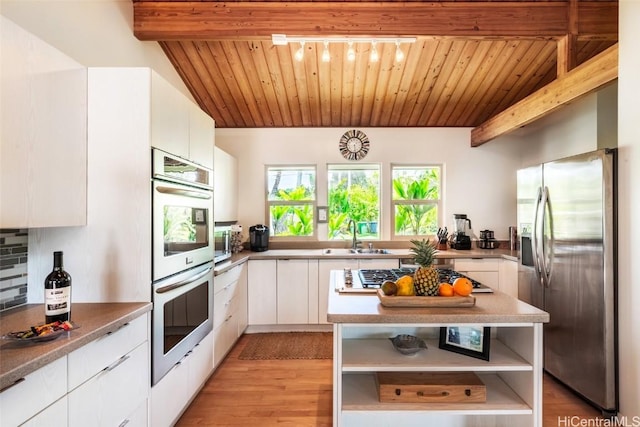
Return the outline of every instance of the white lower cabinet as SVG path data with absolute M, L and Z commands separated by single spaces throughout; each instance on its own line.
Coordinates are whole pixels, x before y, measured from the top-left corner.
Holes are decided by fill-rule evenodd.
M 124 424 L 132 425 L 127 417 L 135 411 L 138 406 L 147 399 L 149 383 L 149 347 L 147 341 L 107 366 L 87 381 L 69 393 L 69 426 L 116 426 Z
M 67 356 L 64 356 L 26 376 L 24 380 L 6 389 L 0 393 L 0 426 L 15 426 L 23 423 L 37 414 L 38 425 L 42 425 L 43 422 L 48 425 L 47 421 L 51 421 L 51 425 L 57 425 L 58 422 L 55 417 L 55 413 L 49 412 L 49 406 L 66 396 L 67 390 Z
M 276 260 L 248 260 L 248 321 L 250 325 L 275 325 L 277 322 L 277 267 Z
M 33 417 L 23 424 L 20 425 L 23 427 L 68 427 L 68 399 L 66 395 L 49 406 L 44 410 Z
M 495 289 L 500 289 L 500 264 L 502 260 L 499 258 L 467 258 L 463 259 L 455 259 L 455 270 L 485 285 Z
M 319 286 L 318 259 L 278 259 L 277 264 L 277 325 L 292 324 L 302 325 L 318 323 L 318 303 Z
M 218 366 L 243 332 L 247 325 L 247 268 L 245 264 L 241 264 L 221 274 L 214 277 L 214 341 L 213 358 L 214 366 Z
M 512 260 L 502 259 L 500 266 L 500 280 L 499 278 L 500 286 L 500 291 L 505 293 L 515 298 L 518 298 L 518 260 Z
M 208 378 L 213 369 L 213 359 L 212 359 L 214 335 L 212 331 L 190 351 L 156 384 L 151 389 L 151 415 L 150 426 L 161 427 L 174 425 L 180 416 Z

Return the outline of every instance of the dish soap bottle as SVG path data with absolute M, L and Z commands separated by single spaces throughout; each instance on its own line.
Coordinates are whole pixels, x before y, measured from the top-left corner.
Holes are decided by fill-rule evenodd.
M 51 323 L 57 321 L 63 322 L 70 320 L 71 308 L 71 277 L 63 268 L 63 252 L 57 250 L 54 254 L 54 260 L 53 271 L 45 278 L 45 317 L 46 323 Z

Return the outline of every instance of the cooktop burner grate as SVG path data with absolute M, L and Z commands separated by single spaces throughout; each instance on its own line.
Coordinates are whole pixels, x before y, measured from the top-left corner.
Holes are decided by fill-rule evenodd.
M 363 288 L 379 288 L 385 280 L 389 280 L 394 281 L 404 275 L 413 275 L 415 268 L 407 268 L 389 269 L 362 269 L 358 271 L 358 274 Z M 466 277 L 471 281 L 474 288 L 478 288 L 482 287 L 481 283 L 451 269 L 438 269 L 440 283 L 445 282 L 452 283 L 457 277 Z

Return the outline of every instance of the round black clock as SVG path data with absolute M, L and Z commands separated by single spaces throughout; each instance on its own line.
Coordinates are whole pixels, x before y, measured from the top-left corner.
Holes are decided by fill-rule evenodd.
M 340 139 L 339 144 L 339 149 L 344 158 L 348 160 L 359 160 L 365 157 L 369 150 L 369 141 L 367 136 L 361 131 L 353 129 L 355 130 L 350 130 L 344 133 Z

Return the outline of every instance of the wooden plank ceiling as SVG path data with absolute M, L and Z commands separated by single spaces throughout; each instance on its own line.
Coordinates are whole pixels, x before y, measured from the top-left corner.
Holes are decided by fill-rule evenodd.
M 214 118 L 218 128 L 269 127 L 475 127 L 553 81 L 558 76 L 617 43 L 617 1 L 496 1 L 366 2 L 314 1 L 289 2 L 263 1 L 218 2 L 207 0 L 194 2 L 134 0 L 134 34 L 141 40 L 157 40 L 200 106 Z M 378 43 L 379 62 L 369 62 L 371 44 L 355 43 L 356 58 L 353 62 L 346 60 L 347 44 L 329 43 L 331 62 L 322 62 L 323 43 L 306 43 L 304 59 L 299 62 L 293 58 L 300 45 L 274 46 L 271 34 L 327 38 L 336 37 L 417 37 L 415 44 L 401 44 L 405 57 L 402 62 L 395 61 L 396 44 Z

